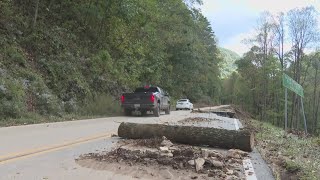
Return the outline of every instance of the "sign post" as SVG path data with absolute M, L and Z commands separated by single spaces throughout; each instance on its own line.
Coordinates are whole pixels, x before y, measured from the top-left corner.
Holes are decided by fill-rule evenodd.
M 287 131 L 288 122 L 288 118 L 287 114 L 288 116 L 287 111 L 288 107 L 287 106 L 288 102 L 287 104 L 287 91 L 288 93 L 287 88 L 285 88 L 285 131 Z
M 303 101 L 304 94 L 302 86 L 292 79 L 292 78 L 285 74 L 283 74 L 283 85 L 285 88 L 285 130 L 287 130 L 287 126 L 288 122 L 287 117 L 287 89 L 289 89 L 299 95 L 301 100 L 302 111 L 304 119 L 304 125 L 306 135 L 307 133 L 307 127 L 305 114 L 304 110 Z
M 301 106 L 303 114 L 304 122 L 305 134 L 309 133 L 307 131 L 307 127 L 305 114 L 303 102 L 302 96 L 300 99 L 301 99 Z

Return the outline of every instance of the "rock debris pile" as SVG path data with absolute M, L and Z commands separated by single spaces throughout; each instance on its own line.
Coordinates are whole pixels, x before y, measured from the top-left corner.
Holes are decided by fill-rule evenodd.
M 166 171 L 168 171 L 166 179 L 171 179 L 173 176 L 170 171 L 176 171 L 185 170 L 194 172 L 195 176 L 192 176 L 191 179 L 197 179 L 199 177 L 204 175 L 209 178 L 213 177 L 217 179 L 244 179 L 244 172 L 242 164 L 242 160 L 250 155 L 246 152 L 235 149 L 231 149 L 227 151 L 216 150 L 204 147 L 200 147 L 176 144 L 173 143 L 165 137 L 161 138 L 153 139 L 121 140 L 119 141 L 116 148 L 109 152 L 93 153 L 83 155 L 78 159 L 93 159 L 100 162 L 113 163 L 123 163 L 128 166 L 133 166 L 140 165 L 138 166 L 157 167 L 168 167 Z

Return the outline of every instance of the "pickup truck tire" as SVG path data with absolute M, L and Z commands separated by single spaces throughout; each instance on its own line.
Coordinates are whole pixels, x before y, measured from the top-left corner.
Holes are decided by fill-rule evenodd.
M 153 111 L 154 116 L 156 117 L 160 117 L 160 105 L 159 102 L 156 108 L 155 106 L 155 109 Z
M 170 114 L 170 106 L 167 106 L 169 107 L 165 110 L 165 114 Z
M 124 112 L 125 116 L 131 116 L 132 112 L 132 111 L 128 109 L 124 109 Z

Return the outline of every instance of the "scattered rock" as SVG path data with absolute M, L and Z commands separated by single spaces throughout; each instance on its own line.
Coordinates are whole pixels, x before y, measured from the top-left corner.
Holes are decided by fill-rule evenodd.
M 230 158 L 241 159 L 241 156 L 235 152 L 234 151 L 230 151 L 229 149 L 227 156 L 228 157 Z
M 203 169 L 203 166 L 205 162 L 205 159 L 201 158 L 198 158 L 194 160 L 195 162 L 196 170 L 197 172 Z
M 169 152 L 169 148 L 165 146 L 163 147 L 159 147 L 160 150 L 164 152 Z
M 178 151 L 180 149 L 177 147 L 173 146 L 168 148 L 170 149 L 168 150 L 173 151 Z
M 214 167 L 218 168 L 222 168 L 224 165 L 224 163 L 223 162 L 212 159 L 209 159 L 209 161 Z
M 160 156 L 165 157 L 173 157 L 173 155 L 170 151 L 169 153 L 160 153 Z
M 233 170 L 229 170 L 229 168 L 226 173 L 228 175 L 233 175 L 234 171 Z
M 118 163 L 122 161 L 128 166 L 133 166 L 137 163 L 138 167 L 144 167 L 153 166 L 158 167 L 160 173 L 159 174 L 160 178 L 165 179 L 173 179 L 172 168 L 179 172 L 184 172 L 188 174 L 181 173 L 181 175 L 188 179 L 209 179 L 211 176 L 214 179 L 223 179 L 237 177 L 234 179 L 240 179 L 243 177 L 242 158 L 248 153 L 234 149 L 228 151 L 227 156 L 217 151 L 207 148 L 203 148 L 178 144 L 172 144 L 172 142 L 163 137 L 162 139 L 138 140 L 122 140 L 116 141 L 119 146 L 111 151 L 106 151 L 87 154 L 83 156 L 87 159 L 93 159 L 105 163 Z M 134 178 L 144 178 L 136 173 Z M 158 176 L 158 174 L 151 175 L 148 171 L 148 176 Z M 196 171 L 198 176 L 194 176 Z M 122 171 L 123 167 L 119 170 Z
M 221 172 L 220 177 L 225 178 L 228 176 L 224 173 L 222 173 Z
M 204 149 L 201 149 L 201 153 L 203 158 L 206 159 L 209 155 L 209 154 L 208 150 Z
M 112 134 L 111 137 L 118 137 L 118 135 L 114 134 Z
M 225 177 L 225 180 L 233 180 L 240 179 L 238 177 L 231 175 L 233 176 L 230 175 L 229 177 L 229 175 Z
M 223 159 L 224 157 L 221 153 L 214 151 L 210 151 L 209 153 L 209 157 L 216 157 L 220 159 Z
M 195 165 L 195 161 L 193 160 L 189 160 L 188 163 L 189 165 L 194 166 Z
M 230 163 L 238 164 L 242 164 L 242 160 L 240 159 L 231 158 L 230 160 L 229 158 Z
M 239 172 L 235 171 L 234 172 L 233 174 L 238 177 L 240 176 Z
M 172 173 L 170 171 L 166 170 L 162 170 L 158 173 L 160 173 L 160 176 L 166 179 L 172 179 L 173 177 Z
M 214 172 L 209 172 L 208 175 L 208 177 L 214 177 L 215 173 L 214 175 Z
M 240 156 L 245 157 L 249 155 L 247 152 L 237 149 L 230 149 L 229 151 L 228 149 L 228 154 L 232 154 L 235 155 L 236 154 Z
M 174 144 L 169 140 L 168 141 L 165 137 L 165 140 L 164 138 L 160 144 L 161 146 L 165 146 L 170 147 Z

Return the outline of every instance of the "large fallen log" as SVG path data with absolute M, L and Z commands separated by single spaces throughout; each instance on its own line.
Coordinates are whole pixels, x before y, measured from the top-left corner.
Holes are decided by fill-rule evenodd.
M 185 126 L 175 125 L 153 124 L 146 124 L 130 123 L 124 122 L 119 125 L 118 131 L 118 135 L 121 137 L 131 139 L 139 139 L 160 138 L 164 136 L 170 140 L 174 142 L 185 144 L 196 145 L 207 145 L 213 147 L 217 147 L 231 149 L 231 148 L 240 149 L 246 151 L 252 151 L 254 144 L 254 138 L 252 133 L 246 130 L 238 130 L 240 131 L 232 130 L 220 129 L 209 127 Z

